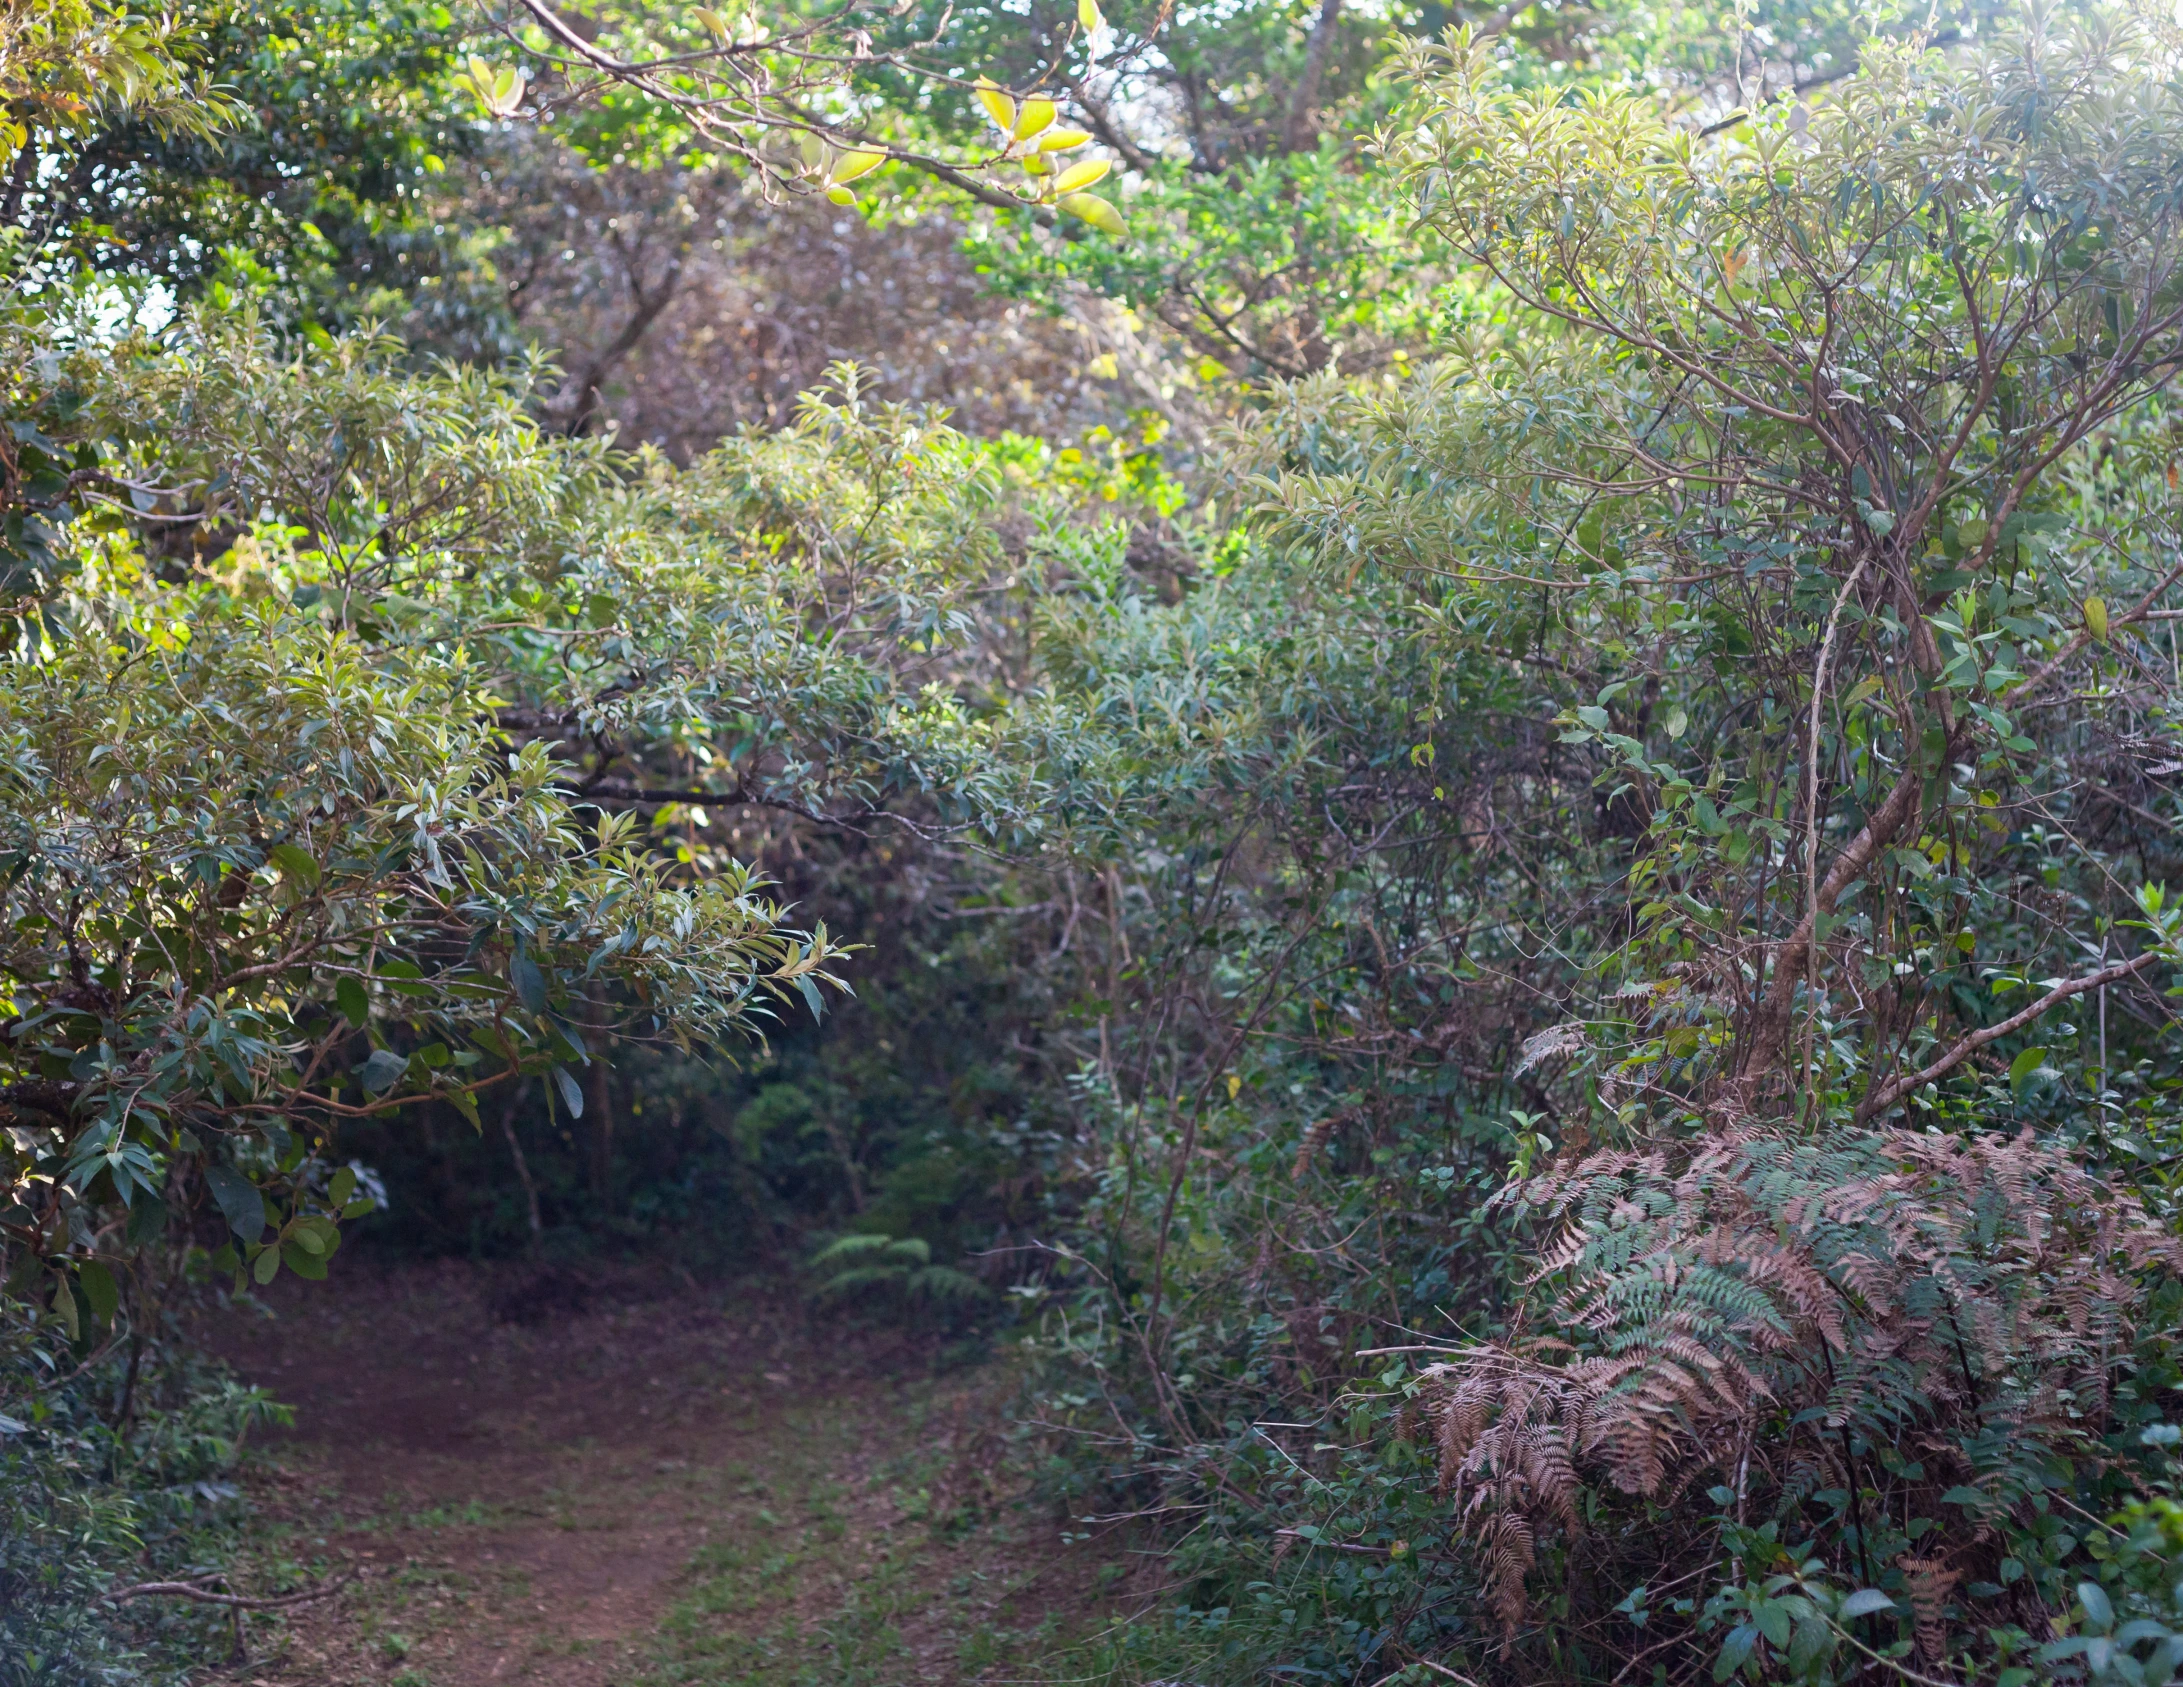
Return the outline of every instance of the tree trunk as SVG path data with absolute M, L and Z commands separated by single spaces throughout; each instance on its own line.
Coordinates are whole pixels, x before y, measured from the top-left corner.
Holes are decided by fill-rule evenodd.
M 594 1117 L 592 1141 L 592 1193 L 603 1212 L 611 1196 L 614 1123 L 608 1075 L 608 1053 L 611 1041 L 606 1012 L 602 1007 L 596 1012 L 593 1025 L 596 1045 L 591 1063 L 589 1106 Z
M 1307 44 L 1305 59 L 1290 101 L 1283 132 L 1283 150 L 1292 153 L 1307 149 L 1316 137 L 1312 116 L 1328 61 L 1331 56 L 1341 11 L 1341 0 L 1323 0 L 1320 14 Z
M 509 1148 L 519 1183 L 526 1197 L 531 1254 L 535 1258 L 542 1249 L 542 1220 L 537 1190 L 514 1127 L 520 1091 L 520 1086 L 512 1088 L 501 1118 L 501 1128 Z

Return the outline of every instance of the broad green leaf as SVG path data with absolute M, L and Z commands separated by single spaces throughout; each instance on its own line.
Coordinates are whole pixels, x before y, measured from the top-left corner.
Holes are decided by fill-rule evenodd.
M 84 1298 L 95 1318 L 100 1322 L 111 1326 L 119 1309 L 119 1292 L 117 1283 L 107 1265 L 101 1261 L 94 1259 L 83 1262 L 78 1269 L 78 1282 Z
M 535 1015 L 547 1012 L 550 1000 L 546 976 L 521 947 L 512 956 L 509 967 L 510 980 L 524 1006 Z
M 65 1278 L 55 1277 L 53 1288 L 52 1309 L 60 1318 L 70 1340 L 80 1340 L 82 1335 L 82 1324 L 75 1296 Z
M 316 889 L 320 881 L 320 866 L 315 857 L 308 851 L 293 843 L 281 843 L 273 846 L 268 854 L 286 879 L 307 892 Z
M 203 1169 L 204 1180 L 223 1216 L 236 1236 L 246 1243 L 254 1243 L 261 1237 L 268 1221 L 263 1198 L 255 1185 L 240 1169 L 213 1159 L 205 1163 Z
M 374 1095 L 383 1094 L 401 1080 L 408 1068 L 407 1060 L 390 1050 L 375 1049 L 358 1070 L 359 1080 L 366 1091 Z

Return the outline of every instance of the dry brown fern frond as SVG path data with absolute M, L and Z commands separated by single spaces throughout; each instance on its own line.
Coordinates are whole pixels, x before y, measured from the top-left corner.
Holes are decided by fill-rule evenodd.
M 1846 1130 L 1811 1139 L 1740 1122 L 1692 1142 L 1568 1158 L 1511 1194 L 1515 1202 L 1556 1222 L 1530 1278 L 1528 1319 L 1562 1334 L 1474 1348 L 1423 1373 L 1420 1395 L 1435 1431 L 1441 1488 L 1482 1553 L 1490 1603 L 1506 1635 L 1525 1612 L 1521 1582 L 1547 1529 L 1576 1530 L 1586 1474 L 1633 1496 L 1665 1504 L 1735 1447 L 1755 1447 L 1760 1465 L 1791 1466 L 1790 1449 L 1765 1443 L 1795 1421 L 1924 1448 L 1961 1483 L 1979 1479 L 1965 1437 L 2069 1439 L 2098 1424 L 2150 1270 L 2183 1270 L 2183 1248 L 2130 1197 L 2030 1137 L 1956 1137 L 1904 1130 Z M 1937 1553 L 1924 1571 L 1941 1609 L 1951 1574 Z M 1921 1614 L 1921 1640 L 1945 1647 L 1945 1625 Z
M 1947 1602 L 1962 1573 L 1950 1568 L 1945 1558 L 1905 1556 L 1897 1561 L 1907 1577 L 1907 1589 L 1914 1613 L 1914 1638 L 1919 1657 L 1929 1665 L 1938 1664 L 1948 1656 Z

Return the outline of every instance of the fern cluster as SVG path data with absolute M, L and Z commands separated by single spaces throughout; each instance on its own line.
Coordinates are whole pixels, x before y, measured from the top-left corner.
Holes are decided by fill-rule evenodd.
M 1524 1622 L 1540 1537 L 1581 1531 L 1587 1482 L 1653 1506 L 1674 1508 L 1709 1474 L 1735 1517 L 1786 1510 L 1816 1525 L 1828 1508 L 1816 1495 L 1858 1496 L 1890 1486 L 1868 1449 L 1885 1445 L 1938 1526 L 1901 1567 L 1927 1648 L 1944 1651 L 1944 1590 L 1966 1575 L 1997 1586 L 2005 1526 L 2055 1456 L 2095 1457 L 2154 1279 L 2183 1265 L 2183 1247 L 2138 1201 L 2032 1137 L 1842 1128 L 1814 1137 L 1748 1125 L 1718 1129 L 1689 1143 L 1591 1153 L 1515 1186 L 1506 1199 L 1555 1225 L 1512 1334 L 1430 1368 L 1421 1391 L 1443 1486 L 1485 1559 L 1491 1604 L 1508 1637 Z M 1831 1546 L 1838 1574 L 1869 1585 L 1880 1573 L 1853 1499 Z

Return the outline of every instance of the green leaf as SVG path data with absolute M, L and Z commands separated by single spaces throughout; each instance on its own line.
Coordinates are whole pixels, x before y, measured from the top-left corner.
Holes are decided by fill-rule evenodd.
M 269 1285 L 278 1272 L 282 1257 L 279 1248 L 268 1244 L 258 1252 L 251 1271 L 252 1278 L 261 1286 Z
M 329 1183 L 328 1203 L 337 1208 L 345 1207 L 353 1197 L 357 1182 L 354 1170 L 350 1167 L 344 1166 L 336 1171 Z
M 2088 1625 L 2103 1631 L 2112 1628 L 2114 1623 L 2114 1612 L 2107 1593 L 2097 1582 L 2085 1581 L 2079 1583 L 2076 1589 L 2078 1600 L 2085 1612 Z
M 1867 1588 L 1854 1591 L 1843 1604 L 1841 1614 L 1845 1620 L 1856 1618 L 1885 1611 L 1892 1612 L 1896 1606 L 1893 1598 L 1882 1590 Z
M 553 1080 L 562 1101 L 572 1117 L 582 1117 L 584 1104 L 581 1089 L 566 1067 L 556 1066 L 551 1069 Z
M 2023 1050 L 2012 1060 L 2008 1070 L 2008 1080 L 2013 1091 L 2020 1095 L 2045 1063 L 2047 1051 L 2043 1046 L 2031 1046 Z
M 1808 1676 L 1815 1664 L 1832 1653 L 1835 1645 L 1834 1633 L 1825 1621 L 1817 1617 L 1807 1617 L 1797 1623 L 1788 1651 L 1788 1658 L 1792 1671 L 1802 1678 Z
M 329 1257 L 338 1249 L 340 1242 L 339 1228 L 330 1220 L 321 1216 L 310 1215 L 295 1219 L 287 1228 L 284 1242 L 292 1243 L 314 1256 Z
M 87 1260 L 78 1268 L 78 1282 L 92 1313 L 102 1323 L 112 1325 L 119 1307 L 118 1286 L 109 1268 L 99 1260 Z
M 271 858 L 285 878 L 307 892 L 316 889 L 320 881 L 320 864 L 308 851 L 293 843 L 281 843 L 273 846 L 269 853 Z
M 65 1278 L 55 1277 L 52 1308 L 60 1318 L 71 1342 L 81 1339 L 82 1325 L 76 1300 Z
M 360 1081 L 367 1092 L 376 1095 L 384 1093 L 402 1078 L 409 1064 L 403 1057 L 389 1050 L 374 1050 L 359 1070 Z
M 235 1235 L 245 1243 L 255 1243 L 262 1235 L 267 1223 L 264 1201 L 257 1187 L 242 1171 L 228 1164 L 212 1161 L 205 1163 L 203 1174 L 208 1188 Z
M 343 976 L 336 985 L 336 1002 L 341 1012 L 354 1028 L 361 1029 L 369 1018 L 369 996 L 361 980 L 353 976 Z
M 517 948 L 509 964 L 510 981 L 523 1005 L 534 1014 L 545 1014 L 549 1005 L 548 985 L 545 975 L 522 948 Z

